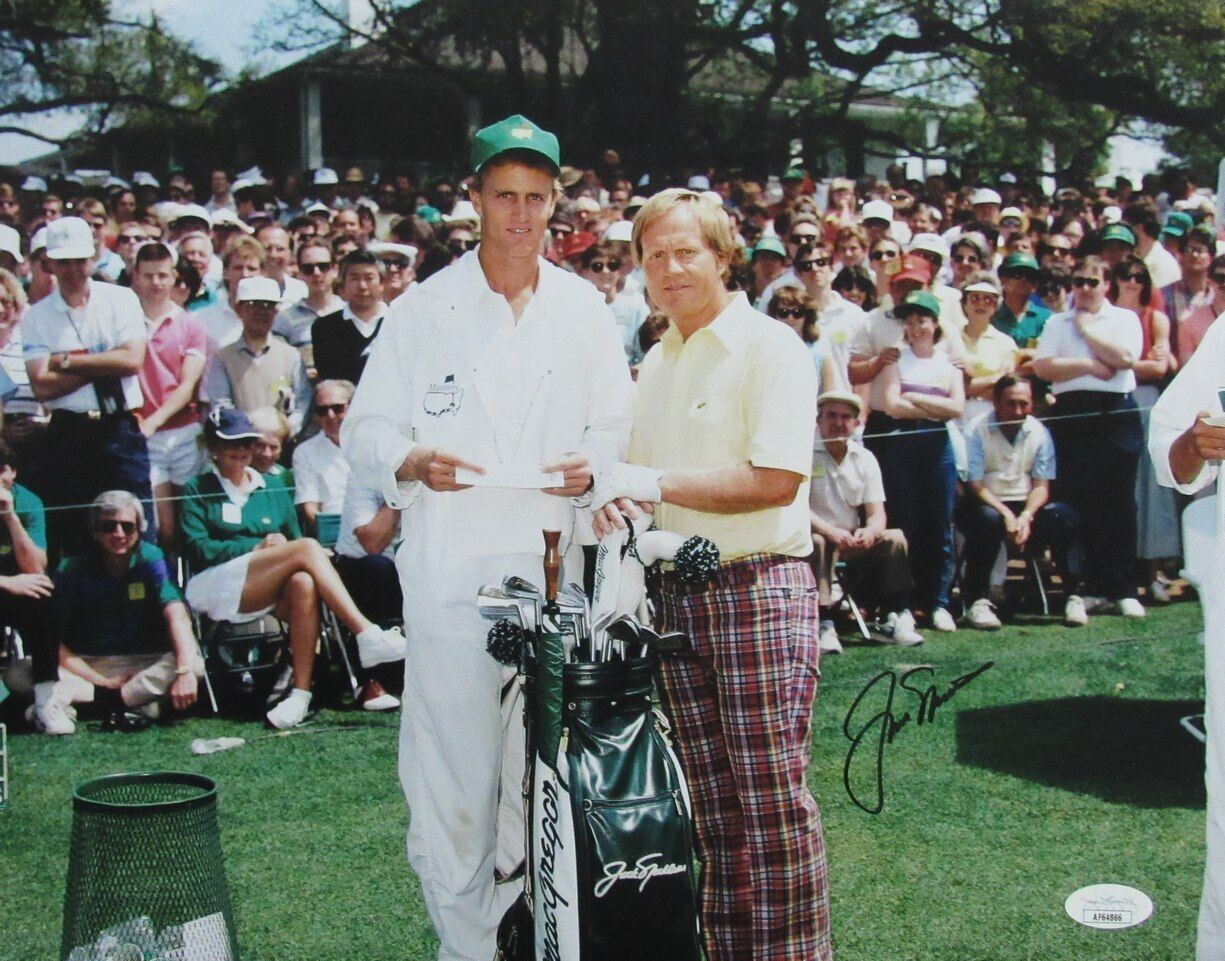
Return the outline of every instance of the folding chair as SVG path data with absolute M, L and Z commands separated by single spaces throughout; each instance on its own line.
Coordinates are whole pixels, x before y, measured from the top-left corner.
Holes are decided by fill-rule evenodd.
M 836 600 L 831 601 L 830 612 L 848 608 L 863 639 L 871 640 L 871 633 L 863 617 L 858 604 L 855 600 L 848 585 L 847 568 L 846 563 L 835 558 L 831 571 L 831 587 L 836 588 L 839 595 Z

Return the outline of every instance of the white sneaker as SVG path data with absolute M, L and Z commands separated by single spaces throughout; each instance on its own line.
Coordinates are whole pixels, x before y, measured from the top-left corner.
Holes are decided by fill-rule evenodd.
M 1142 618 L 1146 617 L 1146 610 L 1139 600 L 1133 597 L 1120 599 L 1117 603 L 1117 610 L 1120 615 L 1127 618 Z
M 954 619 L 947 609 L 941 607 L 936 609 L 932 612 L 931 619 L 931 625 L 933 629 L 943 632 L 955 632 L 957 628 Z
M 1160 579 L 1156 579 L 1148 586 L 1148 596 L 1151 602 L 1159 604 L 1167 604 L 1171 602 L 1171 598 L 1167 584 Z
M 406 653 L 406 640 L 399 627 L 381 628 L 373 626 L 357 636 L 357 647 L 361 666 L 367 669 L 381 664 L 405 660 Z
M 1064 622 L 1066 626 L 1085 626 L 1089 620 L 1085 601 L 1082 597 L 1075 595 L 1069 595 L 1065 603 Z
M 821 654 L 840 654 L 844 652 L 832 621 L 821 621 L 819 632 L 819 649 Z
M 990 601 L 986 597 L 977 599 L 972 605 L 967 613 L 967 622 L 972 627 L 983 630 L 995 630 L 1002 627 L 1002 623 L 996 614 Z
M 908 609 L 899 613 L 895 612 L 888 614 L 884 628 L 882 642 L 887 644 L 901 646 L 915 646 L 923 643 L 923 637 L 916 631 L 914 617 Z
M 311 701 L 311 693 L 294 689 L 289 696 L 280 702 L 267 712 L 266 717 L 269 724 L 279 730 L 284 730 L 298 726 L 305 720 L 308 713 Z
M 70 705 L 66 705 L 56 698 L 52 698 L 41 706 L 31 705 L 25 712 L 26 719 L 34 724 L 37 730 L 49 735 L 60 736 L 75 734 L 75 722 L 76 712 Z

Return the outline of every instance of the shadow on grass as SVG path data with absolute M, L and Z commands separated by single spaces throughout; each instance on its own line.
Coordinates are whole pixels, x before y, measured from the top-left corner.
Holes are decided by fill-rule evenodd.
M 1199 808 L 1205 805 L 1204 748 L 1179 725 L 1179 718 L 1203 712 L 1203 702 L 1137 700 L 1103 697 L 1050 699 L 958 712 L 956 719 L 957 761 L 1074 792 L 1095 795 L 1108 802 L 1152 808 L 1182 807 Z

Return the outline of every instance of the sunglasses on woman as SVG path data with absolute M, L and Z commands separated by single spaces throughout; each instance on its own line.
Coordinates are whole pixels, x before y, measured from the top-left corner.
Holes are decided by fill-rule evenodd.
M 610 272 L 616 272 L 620 270 L 622 265 L 620 261 L 616 260 L 608 261 L 594 261 L 587 267 L 592 273 L 601 273 L 606 270 Z
M 900 251 L 894 251 L 879 250 L 871 252 L 870 259 L 874 261 L 880 261 L 888 259 L 894 259 L 900 257 Z
M 1101 282 L 1099 278 L 1095 277 L 1074 277 L 1072 283 L 1075 288 L 1083 288 L 1094 289 L 1098 288 Z
M 100 534 L 111 534 L 117 526 L 125 536 L 130 536 L 136 532 L 138 526 L 136 522 L 116 519 L 109 520 L 100 520 L 94 524 L 94 530 Z
M 810 272 L 816 269 L 827 267 L 830 263 L 829 258 L 816 258 L 796 262 L 795 269 L 801 272 Z
M 1116 279 L 1121 282 L 1124 281 L 1138 283 L 1143 283 L 1145 279 L 1145 274 L 1138 272 L 1129 272 L 1131 273 L 1117 274 Z
M 958 254 L 952 254 L 952 260 L 960 264 L 976 264 L 980 262 L 978 257 L 974 255 Z
M 775 309 L 775 316 L 779 319 L 803 319 L 807 313 L 803 308 L 796 308 L 780 307 Z

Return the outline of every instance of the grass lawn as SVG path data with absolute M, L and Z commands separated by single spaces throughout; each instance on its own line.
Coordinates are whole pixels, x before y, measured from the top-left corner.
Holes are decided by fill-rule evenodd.
M 910 650 L 848 645 L 845 655 L 826 659 L 815 719 L 811 782 L 821 804 L 830 864 L 833 927 L 837 956 L 845 961 L 1014 961 L 1025 959 L 1176 961 L 1192 957 L 1203 856 L 1203 751 L 1177 725 L 1177 718 L 1203 709 L 1199 605 L 1181 602 L 1138 622 L 1100 616 L 1078 631 L 1031 621 L 991 634 L 963 631 Z M 264 734 L 256 725 L 204 719 L 130 735 L 81 733 L 70 739 L 10 736 L 12 805 L 0 818 L 0 961 L 51 959 L 58 949 L 73 783 L 93 776 L 125 770 L 173 769 L 206 773 L 219 783 L 220 817 L 240 944 L 246 961 L 432 960 L 437 947 L 415 882 L 403 861 L 405 809 L 395 776 L 395 719 L 325 712 L 315 724 L 359 723 L 359 730 L 271 740 L 207 758 L 188 754 L 192 737 Z M 884 750 L 884 809 L 872 816 L 853 804 L 844 786 L 845 718 L 857 695 L 877 673 L 928 664 L 937 690 L 990 661 L 992 666 L 941 705 L 930 723 L 906 725 Z M 1151 896 L 1154 916 L 1139 928 L 1111 932 L 1082 928 L 1064 914 L 1064 901 L 1075 889 L 1102 881 L 1129 884 Z M 856 753 L 851 782 L 862 801 L 873 798 L 875 749 L 870 743 Z M 884 707 L 884 691 L 874 687 L 853 717 L 857 729 Z M 892 711 L 918 715 L 919 696 L 899 689 Z

